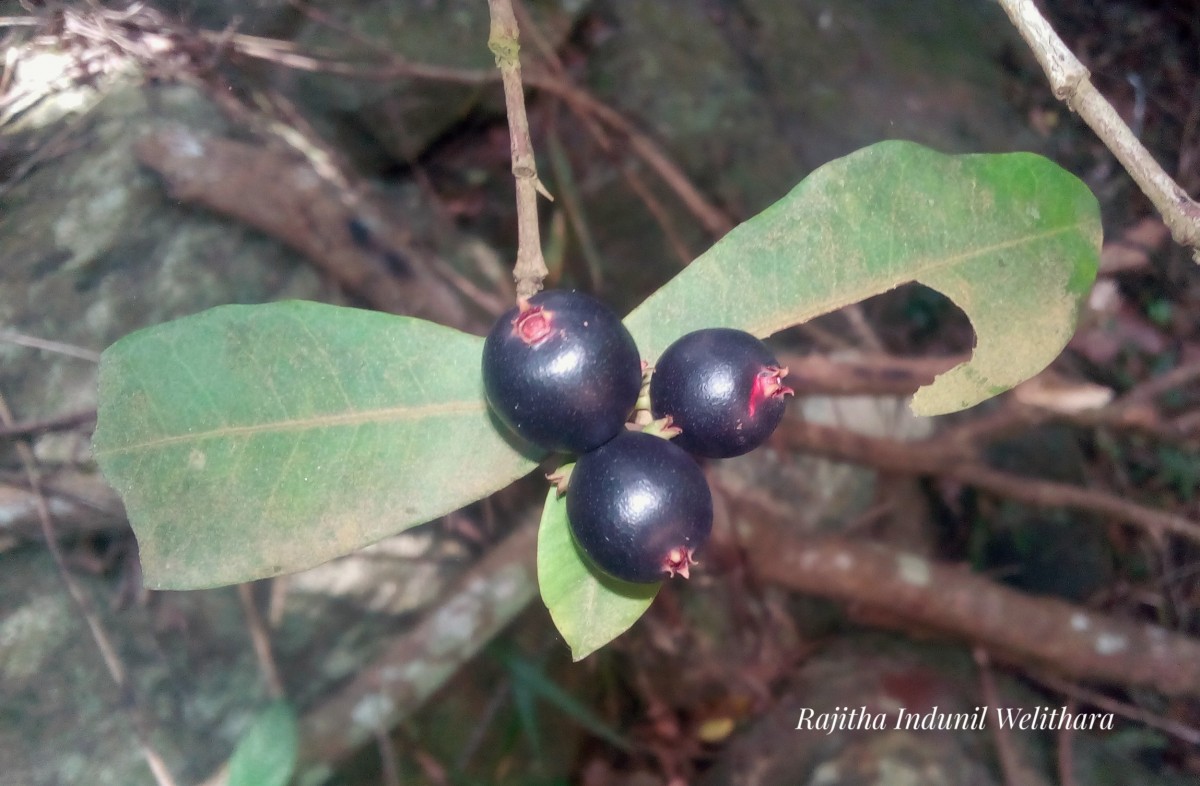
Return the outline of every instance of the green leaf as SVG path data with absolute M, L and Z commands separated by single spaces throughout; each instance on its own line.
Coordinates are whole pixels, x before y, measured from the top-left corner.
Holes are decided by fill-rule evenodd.
M 1097 200 L 1082 182 L 1044 157 L 1028 154 L 946 156 L 907 142 L 882 142 L 820 167 L 776 204 L 736 228 L 635 310 L 625 321 L 646 358 L 653 360 L 678 336 L 703 327 L 738 327 L 761 337 L 915 280 L 947 295 L 968 315 L 976 331 L 977 343 L 972 360 L 952 369 L 918 392 L 912 404 L 917 414 L 932 415 L 964 409 L 1001 392 L 1038 373 L 1057 356 L 1074 331 L 1078 310 L 1095 276 L 1102 236 Z
M 297 720 L 294 710 L 286 701 L 276 701 L 265 709 L 257 718 L 239 742 L 229 763 L 228 786 L 285 786 L 291 778 L 297 759 L 299 737 Z
M 256 306 L 227 306 L 137 332 L 116 343 L 103 354 L 99 374 L 99 410 L 92 449 L 103 473 L 122 497 L 138 540 L 147 585 L 156 588 L 195 588 L 240 582 L 313 566 L 480 499 L 532 470 L 535 461 L 508 443 L 486 409 L 480 373 L 482 339 L 417 319 L 306 302 L 286 302 Z
M 574 660 L 581 660 L 628 629 L 648 608 L 661 584 L 634 584 L 612 578 L 594 568 L 576 546 L 568 524 L 565 501 L 552 487 L 547 496 L 540 525 L 537 552 L 538 581 L 542 598 L 557 628 L 571 649 Z

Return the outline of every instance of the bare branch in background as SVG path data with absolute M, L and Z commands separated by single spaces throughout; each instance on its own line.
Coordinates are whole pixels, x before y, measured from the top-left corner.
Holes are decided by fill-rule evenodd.
M 313 177 L 311 163 L 289 152 L 196 133 L 180 125 L 148 134 L 137 141 L 135 149 L 139 162 L 160 174 L 174 198 L 203 206 L 263 231 L 304 255 L 348 291 L 378 310 L 427 318 L 467 330 L 481 328 L 466 311 L 456 290 L 431 272 L 432 263 L 387 219 L 385 211 L 363 196 L 352 207 L 325 179 Z
M 1167 174 L 1121 118 L 1114 108 L 1090 81 L 1088 70 L 1075 56 L 1042 15 L 1032 0 L 999 0 L 1002 6 L 1046 73 L 1054 93 L 1085 121 L 1120 162 L 1160 213 L 1176 242 L 1193 250 L 1193 258 L 1200 264 L 1200 206 Z
M 307 765 L 338 761 L 371 740 L 379 728 L 391 728 L 414 713 L 437 689 L 515 618 L 538 595 L 535 571 L 536 522 L 528 518 L 463 575 L 457 589 L 427 613 L 419 625 L 393 639 L 374 661 L 366 665 L 349 683 L 308 710 L 301 722 L 303 739 L 302 758 Z
M 283 685 L 273 653 L 269 633 L 255 601 L 252 583 L 243 583 L 238 585 L 239 599 L 245 615 L 252 643 L 269 695 L 274 699 L 280 699 L 285 697 Z
M 538 217 L 537 194 L 553 199 L 538 178 L 535 159 L 525 107 L 519 52 L 519 30 L 510 0 L 489 0 L 491 27 L 488 46 L 495 55 L 504 90 L 510 135 L 512 170 L 516 183 L 516 197 L 518 228 L 518 248 L 514 274 L 518 299 L 528 298 L 540 290 L 548 272 L 541 246 Z
M 1124 620 L 1053 598 L 1028 596 L 959 567 L 941 564 L 887 546 L 833 537 L 814 538 L 796 534 L 791 512 L 747 495 L 738 495 L 731 503 L 739 513 L 738 528 L 744 541 L 754 545 L 746 553 L 752 569 L 764 580 L 810 595 L 841 601 L 863 611 L 884 612 L 902 628 L 930 629 L 984 646 L 992 656 L 1025 664 L 1037 663 L 1071 678 L 1094 679 L 1113 684 L 1149 687 L 1168 695 L 1200 697 L 1200 642 L 1159 627 Z
M 997 495 L 1040 508 L 1067 508 L 1085 511 L 1138 526 L 1155 537 L 1174 534 L 1200 543 L 1200 524 L 1180 515 L 1147 507 L 1112 493 L 1056 482 L 1033 479 L 994 469 L 980 460 L 952 434 L 920 443 L 909 443 L 866 436 L 837 428 L 786 418 L 780 426 L 774 439 L 791 451 L 861 464 L 895 474 L 937 476 L 958 481 Z

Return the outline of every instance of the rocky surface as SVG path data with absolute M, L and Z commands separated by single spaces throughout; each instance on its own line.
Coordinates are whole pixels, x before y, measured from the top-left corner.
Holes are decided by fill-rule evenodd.
M 62 135 L 56 154 L 0 197 L 0 245 L 6 257 L 0 290 L 0 324 L 21 333 L 99 351 L 131 331 L 220 304 L 260 302 L 284 298 L 329 298 L 335 295 L 304 262 L 271 239 L 169 200 L 155 177 L 138 164 L 132 147 L 140 134 L 175 122 L 221 134 L 229 129 L 214 106 L 189 86 L 140 86 L 132 76 L 105 87 L 89 109 L 54 120 L 47 126 L 18 128 L 19 137 Z M 0 341 L 0 385 L 17 419 L 30 421 L 95 407 L 95 367 L 93 363 Z M 86 446 L 47 437 L 37 443 L 38 457 L 53 464 L 86 458 Z

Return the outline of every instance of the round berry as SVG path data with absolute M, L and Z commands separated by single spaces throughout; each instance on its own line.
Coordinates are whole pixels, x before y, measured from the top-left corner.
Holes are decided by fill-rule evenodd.
M 727 328 L 703 329 L 686 334 L 667 348 L 656 365 L 650 384 L 651 409 L 656 419 L 669 416 L 681 432 L 673 441 L 690 453 L 711 458 L 727 458 L 747 453 L 763 443 L 779 424 L 785 409 L 784 397 L 794 392 L 781 383 L 788 370 L 780 366 L 768 347 L 750 333 Z
M 624 431 L 605 445 L 580 457 L 570 477 L 566 505 L 568 518 L 577 546 L 603 571 L 624 581 L 648 583 L 679 573 L 687 578 L 694 554 L 709 538 L 713 517 L 712 497 L 703 473 L 692 457 L 669 441 L 646 433 Z
M 538 293 L 500 317 L 485 340 L 482 359 L 482 371 L 486 397 L 495 414 L 510 429 L 533 444 L 552 451 L 585 452 L 601 445 L 620 432 L 638 397 L 642 382 L 642 367 L 636 344 L 617 316 L 603 304 L 588 295 L 571 291 L 547 291 Z

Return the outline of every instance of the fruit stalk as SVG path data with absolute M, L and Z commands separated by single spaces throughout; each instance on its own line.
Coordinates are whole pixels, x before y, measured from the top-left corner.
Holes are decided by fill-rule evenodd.
M 548 273 L 541 246 L 537 207 L 537 192 L 553 202 L 553 197 L 539 180 L 525 107 L 519 55 L 519 33 L 516 19 L 510 0 L 488 0 L 491 22 L 488 46 L 495 56 L 504 89 L 509 129 L 512 170 L 516 183 L 516 195 L 518 234 L 518 252 L 513 274 L 519 301 L 529 297 L 542 290 L 542 283 Z

